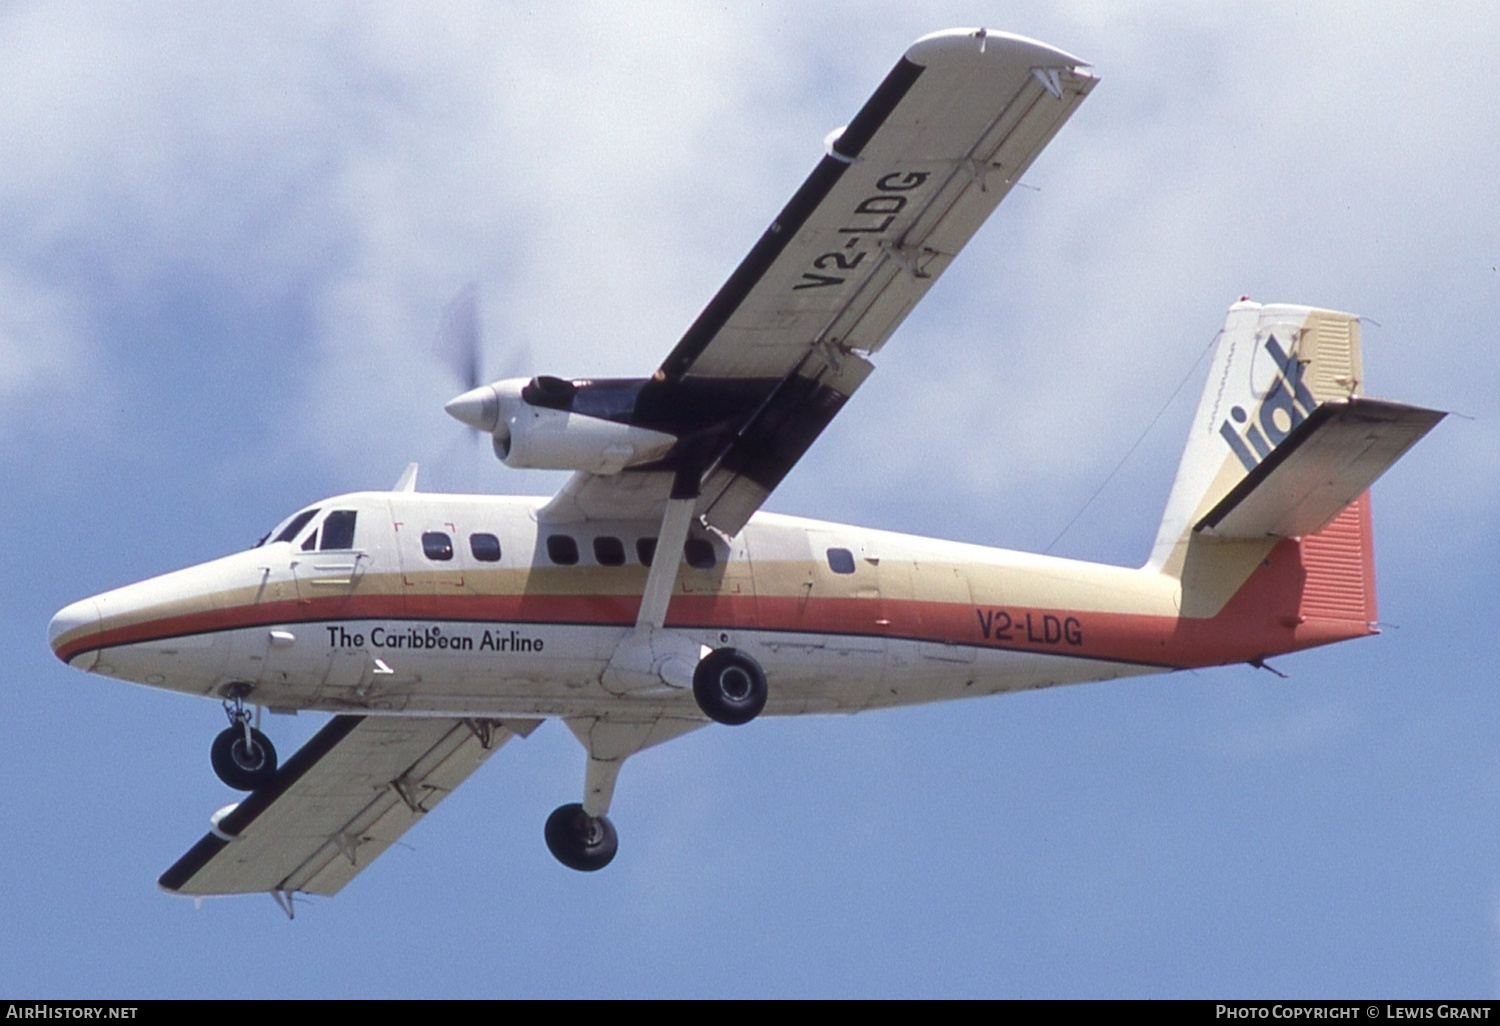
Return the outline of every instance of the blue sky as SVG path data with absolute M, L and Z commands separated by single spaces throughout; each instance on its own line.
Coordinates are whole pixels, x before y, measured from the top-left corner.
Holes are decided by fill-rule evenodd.
M 0 17 L 0 498 L 10 584 L 0 597 L 2 777 L 0 993 L 12 996 L 1017 996 L 1490 995 L 1500 988 L 1500 761 L 1494 746 L 1500 361 L 1492 342 L 1499 313 L 1500 19 L 1488 6 L 1061 4 L 563 6 L 269 5 L 215 11 L 195 5 L 15 3 Z M 289 923 L 266 897 L 193 903 L 158 893 L 153 883 L 232 798 L 207 767 L 218 706 L 80 674 L 55 661 L 44 643 L 47 618 L 73 599 L 246 546 L 299 505 L 349 489 L 388 487 L 414 458 L 428 487 L 547 494 L 559 479 L 513 472 L 465 445 L 441 406 L 457 389 L 428 351 L 442 307 L 465 281 L 480 283 L 492 365 L 582 376 L 644 374 L 656 365 L 910 40 L 963 23 L 1031 35 L 1092 61 L 1102 83 L 884 352 L 869 383 L 771 500 L 778 511 L 1023 549 L 1047 548 L 1173 394 L 1239 294 L 1362 313 L 1369 392 L 1457 411 L 1375 489 L 1382 637 L 1278 660 L 1289 680 L 1241 667 L 908 710 L 706 729 L 631 760 L 613 805 L 622 854 L 605 873 L 581 877 L 553 863 L 540 838 L 547 812 L 581 793 L 582 749 L 557 723 L 511 746 L 336 899 L 308 902 Z M 1195 376 L 1053 552 L 1131 565 L 1146 557 L 1199 385 Z M 268 721 L 285 754 L 321 724 L 305 715 Z

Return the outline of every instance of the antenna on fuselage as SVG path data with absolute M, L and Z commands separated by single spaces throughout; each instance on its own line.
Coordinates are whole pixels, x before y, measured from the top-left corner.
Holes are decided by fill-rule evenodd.
M 397 493 L 414 493 L 416 489 L 419 465 L 416 461 L 408 464 L 391 490 Z

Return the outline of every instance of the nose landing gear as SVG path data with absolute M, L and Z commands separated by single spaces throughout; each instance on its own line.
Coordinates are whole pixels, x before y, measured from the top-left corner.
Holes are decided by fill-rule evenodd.
M 225 712 L 231 724 L 215 738 L 211 750 L 211 763 L 216 774 L 223 783 L 234 789 L 251 791 L 267 783 L 274 777 L 277 767 L 277 754 L 270 740 L 251 724 L 253 713 L 242 704 L 248 688 L 235 686 L 224 703 Z
M 565 722 L 584 747 L 588 755 L 583 802 L 561 805 L 548 818 L 543 832 L 548 849 L 559 862 L 576 871 L 591 872 L 603 869 L 616 856 L 619 835 L 607 815 L 620 769 L 627 758 L 644 749 L 659 744 L 705 725 L 703 719 L 655 714 L 636 719 L 595 716 L 565 718 Z

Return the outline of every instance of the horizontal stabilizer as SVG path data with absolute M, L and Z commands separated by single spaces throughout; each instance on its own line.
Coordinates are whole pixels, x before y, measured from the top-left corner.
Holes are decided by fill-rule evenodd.
M 1389 401 L 1357 397 L 1320 404 L 1299 426 L 1200 520 L 1194 529 L 1211 537 L 1242 540 L 1304 536 L 1319 531 L 1360 495 L 1447 414 L 1437 411 Z
M 529 734 L 540 722 L 396 717 L 337 716 L 288 760 L 269 784 L 250 794 L 158 880 L 162 889 L 186 895 L 304 892 L 332 896 L 364 869 L 510 738 Z

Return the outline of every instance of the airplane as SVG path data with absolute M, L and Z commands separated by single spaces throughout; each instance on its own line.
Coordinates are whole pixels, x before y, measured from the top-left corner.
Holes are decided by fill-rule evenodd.
M 565 722 L 586 752 L 582 800 L 559 806 L 542 831 L 549 850 L 567 868 L 596 872 L 615 858 L 619 836 L 608 815 L 620 768 L 633 754 L 711 724 L 742 725 L 760 717 L 852 712 L 1235 663 L 1262 665 L 1272 656 L 1378 633 L 1369 487 L 1446 414 L 1364 395 L 1359 317 L 1317 307 L 1237 301 L 1230 306 L 1149 560 L 1132 569 L 772 514 L 760 507 L 867 378 L 883 345 L 1097 83 L 1083 61 L 1032 39 L 980 29 L 952 29 L 916 40 L 846 127 L 830 133 L 812 173 L 650 377 L 631 379 L 537 377 L 468 383 L 446 412 L 490 439 L 506 466 L 572 471 L 554 497 L 422 493 L 412 464 L 392 489 L 333 496 L 294 512 L 251 549 L 84 599 L 57 612 L 48 641 L 60 660 L 82 671 L 221 701 L 229 723 L 211 744 L 211 766 L 226 785 L 250 793 L 213 816 L 210 831 L 159 879 L 165 891 L 192 896 L 269 892 L 290 916 L 298 894 L 334 895 L 504 745 L 552 718 Z M 283 764 L 261 728 L 261 711 L 333 713 L 328 723 Z

